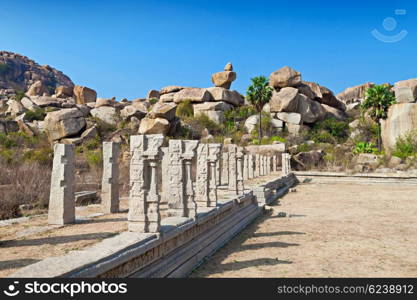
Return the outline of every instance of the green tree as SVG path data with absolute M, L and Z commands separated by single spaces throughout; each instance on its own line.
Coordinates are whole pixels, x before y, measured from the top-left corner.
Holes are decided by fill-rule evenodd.
M 361 105 L 362 111 L 367 111 L 370 117 L 377 123 L 378 129 L 377 142 L 378 150 L 381 151 L 381 128 L 380 119 L 386 119 L 387 117 L 389 107 L 396 102 L 395 95 L 391 90 L 391 86 L 387 85 L 376 85 L 367 89 L 365 94 L 365 98 Z
M 261 124 L 262 114 L 262 110 L 265 104 L 269 102 L 272 96 L 273 88 L 268 85 L 269 84 L 267 78 L 264 76 L 259 76 L 251 79 L 252 83 L 247 89 L 246 97 L 249 102 L 255 109 L 259 114 L 259 126 L 258 137 L 260 141 L 262 138 L 262 128 Z

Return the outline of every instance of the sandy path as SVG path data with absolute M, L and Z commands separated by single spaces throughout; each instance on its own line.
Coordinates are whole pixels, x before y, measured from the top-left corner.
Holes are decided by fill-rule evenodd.
M 385 185 L 358 185 L 346 183 L 328 184 L 316 184 L 310 183 L 297 185 L 297 192 L 288 194 L 281 199 L 279 204 L 274 204 L 272 215 L 261 217 L 193 273 L 190 277 L 403 277 L 417 277 L 417 188 L 413 186 Z M 278 212 L 287 212 L 287 218 L 277 218 Z

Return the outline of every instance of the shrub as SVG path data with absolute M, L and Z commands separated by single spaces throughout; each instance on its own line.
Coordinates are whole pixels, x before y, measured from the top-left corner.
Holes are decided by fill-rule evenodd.
M 398 157 L 402 159 L 406 159 L 408 157 L 415 156 L 417 153 L 417 131 L 411 131 L 406 134 L 397 138 L 393 153 L 393 155 Z
M 337 140 L 330 132 L 323 130 L 318 132 L 317 131 L 313 132 L 310 137 L 316 143 L 328 143 L 335 144 Z
M 95 151 L 87 151 L 85 152 L 87 161 L 90 167 L 95 168 L 99 168 L 101 167 L 103 162 L 102 159 L 102 151 L 98 151 L 94 150 Z
M 46 115 L 46 114 L 45 110 L 41 108 L 38 108 L 34 110 L 36 111 L 27 111 L 25 114 L 24 119 L 27 121 L 31 122 L 35 120 L 42 121 L 43 121 Z
M 53 157 L 53 150 L 50 148 L 46 148 L 45 147 L 38 149 L 34 150 L 32 149 L 25 152 L 23 156 L 24 160 L 42 165 L 50 166 L 52 165 Z
M 176 114 L 177 117 L 182 118 L 193 117 L 194 115 L 194 111 L 193 106 L 190 100 L 186 100 L 181 102 L 177 105 Z
M 153 105 L 157 103 L 158 101 L 158 99 L 156 98 L 150 98 L 149 101 L 150 104 Z
M 278 136 L 272 136 L 270 139 L 271 142 L 277 141 L 282 143 L 286 143 L 286 139 L 282 137 Z
M 314 145 L 309 144 L 305 143 L 303 143 L 297 146 L 297 152 L 308 152 L 314 149 Z
M 349 124 L 345 121 L 340 121 L 332 118 L 328 118 L 320 122 L 315 123 L 312 129 L 312 135 L 319 139 L 326 139 L 321 142 L 344 142 L 348 138 L 349 130 Z M 323 132 L 329 133 L 323 135 Z
M 366 153 L 377 154 L 379 153 L 379 151 L 375 144 L 371 143 L 363 142 L 358 142 L 355 147 L 353 151 L 354 154 Z
M 16 101 L 20 102 L 22 98 L 26 97 L 25 96 L 25 92 L 23 91 L 16 91 L 15 98 Z

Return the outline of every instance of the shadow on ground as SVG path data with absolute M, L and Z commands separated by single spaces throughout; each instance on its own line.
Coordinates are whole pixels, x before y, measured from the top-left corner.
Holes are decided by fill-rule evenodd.
M 268 219 L 277 217 L 276 215 L 272 216 L 270 211 L 265 211 L 263 215 L 259 216 L 254 222 L 230 241 L 222 248 L 211 257 L 206 259 L 204 263 L 197 268 L 189 277 L 201 277 L 205 277 L 213 273 L 221 273 L 227 271 L 239 270 L 255 266 L 256 267 L 285 264 L 292 264 L 292 261 L 281 260 L 268 258 L 260 258 L 244 261 L 238 261 L 222 263 L 229 255 L 231 253 L 242 251 L 258 249 L 269 247 L 278 248 L 296 247 L 300 244 L 292 243 L 287 243 L 278 241 L 261 243 L 249 244 L 246 243 L 248 239 L 255 237 L 275 237 L 293 235 L 302 235 L 306 234 L 305 232 L 289 231 L 261 232 L 257 232 L 263 222 Z M 275 201 L 269 206 L 279 206 L 279 201 Z M 304 215 L 295 215 L 298 217 L 304 217 Z

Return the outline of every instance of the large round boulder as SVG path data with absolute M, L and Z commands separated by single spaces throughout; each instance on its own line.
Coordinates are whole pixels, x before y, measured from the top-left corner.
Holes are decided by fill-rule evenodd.
M 299 85 L 301 82 L 301 73 L 287 66 L 286 66 L 270 74 L 269 80 L 269 84 L 275 88 L 275 89 L 279 89 L 285 87 L 291 87 Z
M 44 121 L 45 130 L 50 140 L 53 141 L 58 140 L 62 138 L 67 137 L 78 135 L 86 126 L 86 122 L 82 112 L 76 108 L 69 108 L 67 109 L 63 109 L 56 111 L 48 113 L 45 118 Z

